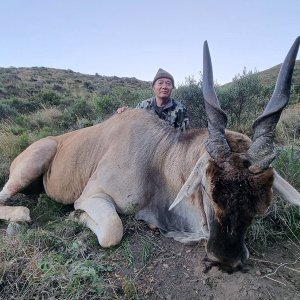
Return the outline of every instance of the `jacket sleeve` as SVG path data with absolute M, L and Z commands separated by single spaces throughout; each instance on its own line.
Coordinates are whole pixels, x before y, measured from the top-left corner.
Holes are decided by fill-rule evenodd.
M 145 100 L 144 100 L 137 104 L 136 108 L 145 109 L 149 110 L 150 108 L 151 110 L 151 99 L 147 99 Z
M 137 104 L 136 108 L 143 108 L 142 105 L 143 102 L 141 102 Z

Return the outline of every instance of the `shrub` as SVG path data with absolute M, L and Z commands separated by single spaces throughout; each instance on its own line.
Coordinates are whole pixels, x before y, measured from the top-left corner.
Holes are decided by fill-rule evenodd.
M 27 100 L 16 98 L 10 98 L 12 99 L 7 99 L 3 102 L 8 105 L 13 109 L 20 114 L 26 114 L 34 111 L 40 108 L 40 103 L 35 101 L 36 100 L 31 98 Z
M 28 133 L 24 133 L 19 137 L 18 142 L 19 152 L 21 152 L 27 148 L 29 146 L 30 142 Z
M 118 108 L 125 105 L 120 101 L 113 99 L 112 96 L 108 95 L 104 95 L 106 96 L 101 97 L 96 100 L 96 104 L 99 112 L 102 116 L 109 114 L 112 114 Z
M 95 119 L 97 115 L 96 111 L 96 107 L 94 103 L 90 103 L 81 99 L 74 101 L 70 107 L 64 109 L 63 113 L 59 116 L 58 115 L 56 119 L 57 121 L 56 123 L 57 127 L 61 130 L 72 130 L 80 128 L 94 124 L 93 123 L 92 119 L 93 121 Z M 86 120 L 84 121 L 80 121 L 81 119 Z M 85 125 L 82 124 L 85 123 Z
M 0 103 L 0 120 L 3 119 L 11 118 L 16 116 L 18 114 L 16 110 L 8 104 L 4 103 Z
M 21 127 L 28 128 L 29 117 L 28 117 L 24 115 L 20 115 L 18 116 L 14 119 L 14 122 Z
M 184 85 L 180 85 L 174 92 L 174 97 L 180 99 L 185 105 L 188 111 L 190 122 L 191 127 L 207 127 L 207 119 L 205 111 L 204 101 L 202 89 L 202 80 L 197 81 L 191 77 L 187 77 Z
M 17 125 L 13 125 L 11 128 L 11 133 L 17 136 L 18 135 L 19 135 L 23 134 L 26 130 L 27 129 Z
M 85 117 L 92 118 L 96 115 L 95 111 L 95 107 L 93 105 L 82 99 L 78 99 L 80 100 L 76 100 L 70 108 L 68 113 L 74 116 L 74 118 Z
M 29 122 L 30 128 L 32 129 L 37 128 L 41 128 L 45 126 L 51 126 L 55 127 L 55 124 L 58 118 L 62 116 L 62 112 L 56 108 L 45 108 L 43 109 L 38 111 L 30 115 Z
M 95 125 L 94 124 L 92 120 L 89 120 L 85 118 L 80 118 L 82 119 L 77 119 L 76 126 L 78 129 L 88 127 Z
M 116 87 L 116 88 L 105 90 L 101 90 L 99 93 L 100 96 L 94 98 L 94 102 L 101 117 L 103 118 L 107 115 L 114 113 L 118 108 L 123 106 L 136 107 L 137 103 L 143 100 L 151 97 L 152 93 L 151 89 L 147 90 L 137 89 L 130 89 L 122 87 Z
M 51 127 L 52 126 L 45 126 L 36 131 L 34 136 L 35 136 L 34 140 L 37 140 L 45 137 L 58 135 L 64 133 L 55 126 Z
M 36 97 L 36 98 L 40 99 L 40 102 L 49 105 L 59 105 L 61 100 L 59 95 L 52 91 L 42 91 L 44 92 L 40 92 Z
M 268 99 L 264 98 L 262 94 L 263 87 L 257 74 L 251 71 L 247 72 L 245 68 L 242 74 L 239 74 L 234 77 L 232 83 L 226 85 L 218 88 L 218 97 L 221 103 L 221 107 L 227 114 L 229 118 L 229 122 L 228 127 L 241 132 L 251 132 L 252 125 L 257 116 L 261 114 Z

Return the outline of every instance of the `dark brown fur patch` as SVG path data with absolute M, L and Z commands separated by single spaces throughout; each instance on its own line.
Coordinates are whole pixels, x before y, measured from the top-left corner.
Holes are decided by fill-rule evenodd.
M 250 138 L 249 137 L 245 135 L 240 133 L 227 130 L 225 132 L 225 136 L 228 143 L 232 152 L 239 153 L 246 153 L 250 146 L 252 142 Z
M 271 168 L 270 168 L 263 172 L 256 174 L 254 174 L 248 170 L 250 163 L 243 154 L 233 154 L 229 161 L 224 163 L 220 169 L 214 162 L 210 162 L 207 172 L 208 178 L 210 177 L 212 197 L 216 215 L 220 221 L 228 214 L 240 215 L 239 218 L 252 218 L 257 214 L 262 213 L 270 204 L 272 196 L 273 172 Z

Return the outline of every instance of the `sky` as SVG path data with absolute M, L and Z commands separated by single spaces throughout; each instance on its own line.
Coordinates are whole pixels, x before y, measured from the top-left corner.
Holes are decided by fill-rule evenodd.
M 72 70 L 76 72 L 93 75 L 97 73 L 104 76 L 133 77 L 142 80 L 151 81 L 160 67 L 174 75 L 176 85 L 184 83 L 187 77 L 193 77 L 198 80 L 202 71 L 203 42 L 207 39 L 210 49 L 214 72 L 214 80 L 220 84 L 230 82 L 234 76 L 243 72 L 244 66 L 249 71 L 262 71 L 281 63 L 293 42 L 300 33 L 300 0 L 294 0 L 166 0 L 161 1 L 155 0 L 81 0 L 3 0 L 0 4 L 1 13 L 0 24 L 0 67 L 47 67 Z

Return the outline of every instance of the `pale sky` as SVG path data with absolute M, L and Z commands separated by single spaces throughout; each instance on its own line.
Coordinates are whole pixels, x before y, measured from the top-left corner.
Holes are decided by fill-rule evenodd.
M 215 80 L 221 84 L 231 81 L 234 76 L 242 72 L 245 66 L 248 70 L 262 71 L 282 62 L 294 40 L 300 35 L 300 0 L 219 0 L 162 0 L 105 0 L 1 0 L 0 5 L 1 14 L 0 21 L 0 67 L 28 67 L 39 66 L 67 69 L 86 74 L 125 77 L 135 77 L 142 80 L 151 81 L 160 67 L 173 74 L 176 84 L 183 83 L 187 76 L 193 76 L 198 81 L 202 68 L 203 41 L 208 41 L 212 58 Z

